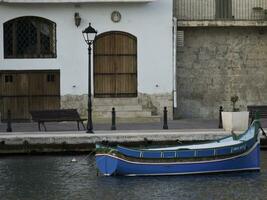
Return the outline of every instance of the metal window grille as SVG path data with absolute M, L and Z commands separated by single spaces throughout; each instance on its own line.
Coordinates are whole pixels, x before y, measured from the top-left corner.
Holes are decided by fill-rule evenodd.
M 239 20 L 237 21 L 243 20 L 260 21 L 258 20 L 267 21 L 267 0 L 175 0 L 175 10 L 177 19 L 187 21 L 194 20 L 192 21 L 203 20 L 215 21 L 218 20 L 229 20 L 227 21 Z
M 56 58 L 56 24 L 49 20 L 43 18 L 37 17 L 21 17 L 9 21 L 4 24 L 4 57 L 7 58 Z
M 217 0 L 215 1 L 216 7 L 216 19 L 229 19 L 233 18 L 232 13 L 232 0 Z
M 184 47 L 184 31 L 177 31 L 177 46 L 180 47 Z

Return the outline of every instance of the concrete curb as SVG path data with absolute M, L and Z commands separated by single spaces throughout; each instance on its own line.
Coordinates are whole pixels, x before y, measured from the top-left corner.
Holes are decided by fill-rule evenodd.
M 213 130 L 210 129 L 206 130 L 171 130 L 161 131 L 163 130 L 156 131 L 152 130 L 144 131 L 97 131 L 93 134 L 88 134 L 84 132 L 73 131 L 67 132 L 29 132 L 31 133 L 23 132 L 16 132 L 0 134 L 0 154 L 25 153 L 40 153 L 63 152 L 85 152 L 94 150 L 95 144 L 99 143 L 120 144 L 133 144 L 137 145 L 156 144 L 176 144 L 180 141 L 188 142 L 214 140 L 230 135 L 230 133 L 217 129 Z
M 98 131 L 93 134 L 89 134 L 82 132 L 74 132 L 76 131 L 68 132 L 35 132 L 27 133 L 23 132 L 15 133 L 16 132 L 1 134 L 0 137 L 0 142 L 4 143 L 7 145 L 19 145 L 26 141 L 30 144 L 61 144 L 64 142 L 67 144 L 85 144 L 83 143 L 92 144 L 99 143 L 104 141 L 121 143 L 126 142 L 141 142 L 145 140 L 158 141 L 173 141 L 177 140 L 188 141 L 196 141 L 215 140 L 222 137 L 229 135 L 229 133 L 219 130 L 183 130 L 172 130 L 170 131 L 118 131 L 114 132 L 108 131 Z

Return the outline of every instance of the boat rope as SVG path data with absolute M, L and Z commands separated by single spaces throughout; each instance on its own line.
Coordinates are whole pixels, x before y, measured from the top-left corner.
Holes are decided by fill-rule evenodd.
M 87 156 L 84 157 L 86 158 L 81 159 L 79 162 L 86 160 L 91 156 L 93 156 L 91 155 L 95 152 L 91 151 Z
M 68 176 L 69 178 L 74 176 L 80 173 L 82 171 L 80 170 L 77 172 L 72 173 L 74 174 L 70 174 L 70 172 L 71 170 L 67 172 L 62 175 L 63 177 L 69 175 L 71 176 Z M 92 155 L 94 152 L 93 151 L 91 152 L 86 156 L 82 159 L 78 161 L 75 162 L 75 164 L 79 162 L 81 162 L 88 159 L 91 155 L 92 157 Z M 94 163 L 96 162 L 93 162 L 93 163 L 88 166 L 91 167 L 96 164 Z
M 184 143 L 180 140 L 178 139 L 177 139 L 176 138 L 177 143 L 182 144 Z
M 261 125 L 260 127 L 259 127 L 262 132 L 262 135 L 267 138 L 267 136 L 263 128 L 262 127 Z
M 71 178 L 74 176 L 79 175 L 82 171 L 84 168 L 83 168 L 79 170 L 78 171 L 71 174 L 70 175 L 71 171 L 71 170 L 63 174 L 62 177 Z M 78 161 L 75 162 L 76 163 L 86 160 L 95 152 L 93 151 L 91 151 L 88 155 Z M 89 168 L 93 166 L 94 164 L 95 166 L 95 162 L 91 163 L 93 164 L 88 165 L 89 167 Z M 67 194 L 72 192 L 69 190 L 65 192 L 68 193 L 65 195 L 69 195 Z M 74 163 L 74 162 L 70 161 L 73 163 Z

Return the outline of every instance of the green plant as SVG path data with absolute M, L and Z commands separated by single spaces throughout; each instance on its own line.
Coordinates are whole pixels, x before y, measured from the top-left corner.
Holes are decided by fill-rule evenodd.
M 239 99 L 240 98 L 236 95 L 235 95 L 231 97 L 231 100 L 233 108 L 232 111 L 234 112 L 238 112 L 239 110 L 239 108 L 236 108 L 236 104 Z

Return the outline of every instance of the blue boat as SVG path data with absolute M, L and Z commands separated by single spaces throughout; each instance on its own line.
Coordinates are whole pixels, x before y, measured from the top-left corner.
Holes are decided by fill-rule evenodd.
M 162 175 L 180 175 L 191 174 L 212 173 L 223 172 L 260 170 L 260 157 L 259 134 L 261 126 L 259 120 L 255 120 L 250 126 L 247 131 L 240 135 L 232 135 L 218 140 L 203 144 L 185 145 L 181 145 L 169 147 L 157 148 L 136 149 L 119 146 L 115 148 L 100 146 L 96 147 L 96 163 L 99 171 L 106 176 L 116 175 L 127 176 L 139 176 Z

